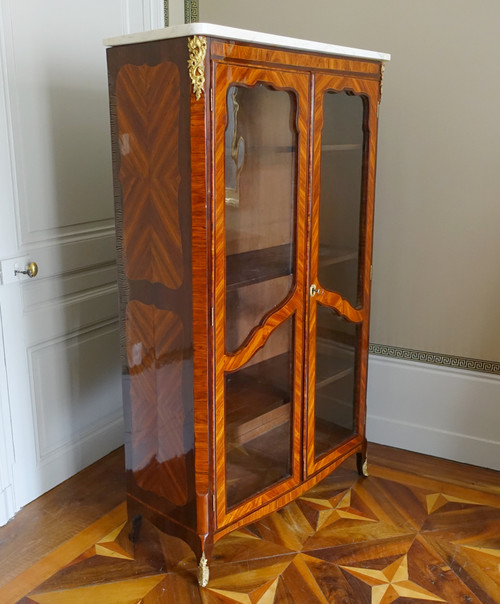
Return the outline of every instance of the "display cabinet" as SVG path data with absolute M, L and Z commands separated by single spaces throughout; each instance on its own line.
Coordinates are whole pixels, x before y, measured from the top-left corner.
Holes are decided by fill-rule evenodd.
M 206 584 L 213 543 L 227 533 L 285 505 L 321 480 L 354 453 L 361 473 L 366 469 L 365 411 L 377 125 L 383 67 L 388 55 L 202 24 L 193 24 L 107 40 L 118 253 L 129 515 L 133 539 L 139 539 L 141 518 L 188 542 L 200 559 L 200 584 Z

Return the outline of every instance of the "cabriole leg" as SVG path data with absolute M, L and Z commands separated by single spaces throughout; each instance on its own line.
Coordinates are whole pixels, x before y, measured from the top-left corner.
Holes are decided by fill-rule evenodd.
M 367 477 L 369 476 L 368 471 L 368 463 L 367 461 L 366 452 L 359 452 L 361 453 L 357 453 L 357 470 L 359 475 L 362 476 Z
M 209 569 L 208 562 L 205 556 L 205 553 L 203 552 L 199 563 L 198 570 L 198 582 L 201 587 L 206 587 L 208 583 L 209 579 Z

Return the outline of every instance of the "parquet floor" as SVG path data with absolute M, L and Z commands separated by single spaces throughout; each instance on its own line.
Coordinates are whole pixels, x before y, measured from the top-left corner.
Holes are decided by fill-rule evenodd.
M 303 497 L 257 523 L 228 535 L 216 544 L 208 588 L 198 588 L 195 577 L 196 562 L 188 547 L 178 540 L 163 535 L 150 526 L 144 525 L 140 543 L 132 549 L 125 524 L 125 506 L 121 504 L 70 539 L 40 558 L 36 563 L 0 589 L 0 603 L 77 604 L 215 604 L 230 603 L 267 604 L 365 603 L 372 604 L 438 602 L 500 604 L 500 473 L 457 464 L 372 444 L 369 448 L 369 478 L 359 478 L 350 461 Z M 30 535 L 24 534 L 24 540 L 29 543 Z

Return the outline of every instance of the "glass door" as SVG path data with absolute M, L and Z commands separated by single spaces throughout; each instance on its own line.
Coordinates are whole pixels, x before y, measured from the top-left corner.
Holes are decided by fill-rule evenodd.
M 375 82 L 341 79 L 321 74 L 315 77 L 313 160 L 309 310 L 309 345 L 307 447 L 306 459 L 307 473 L 312 474 L 354 448 L 365 443 L 364 429 L 368 335 L 373 199 L 377 88 Z
M 297 484 L 301 478 L 300 450 L 304 323 L 303 294 L 305 283 L 305 223 L 306 211 L 308 75 L 217 64 L 215 70 L 214 140 L 215 198 L 215 343 L 216 451 L 216 499 L 218 528 L 232 522 Z

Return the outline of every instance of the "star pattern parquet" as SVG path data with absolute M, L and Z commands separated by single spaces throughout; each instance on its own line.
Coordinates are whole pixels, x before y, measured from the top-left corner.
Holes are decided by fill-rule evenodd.
M 372 465 L 370 478 L 359 478 L 352 464 L 348 463 L 304 496 L 258 522 L 229 534 L 216 544 L 210 570 L 210 582 L 206 588 L 198 588 L 196 581 L 196 559 L 184 542 L 163 534 L 145 523 L 140 541 L 134 548 L 128 538 L 129 527 L 122 521 L 75 557 L 63 561 L 58 569 L 17 601 L 23 604 L 139 604 L 237 604 L 374 604 L 438 602 L 500 604 L 500 491 L 475 490 L 461 484 L 447 484 L 434 477 L 424 477 Z

